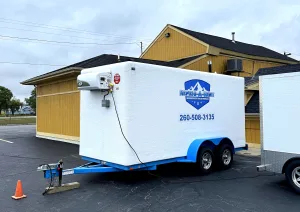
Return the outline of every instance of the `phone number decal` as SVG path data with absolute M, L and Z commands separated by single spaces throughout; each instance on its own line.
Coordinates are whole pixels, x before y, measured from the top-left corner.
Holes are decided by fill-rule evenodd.
M 215 116 L 214 114 L 184 114 L 180 115 L 180 121 L 189 121 L 200 120 L 198 121 L 203 120 L 214 120 Z

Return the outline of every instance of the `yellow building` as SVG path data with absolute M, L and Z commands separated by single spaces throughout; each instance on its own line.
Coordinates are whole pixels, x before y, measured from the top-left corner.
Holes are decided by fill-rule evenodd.
M 37 137 L 45 138 L 73 143 L 79 143 L 79 120 L 80 94 L 77 88 L 76 78 L 82 69 L 126 61 L 134 61 L 201 71 L 209 71 L 208 61 L 211 63 L 211 71 L 223 74 L 228 74 L 237 75 L 245 77 L 251 77 L 261 68 L 271 67 L 289 64 L 294 64 L 298 61 L 266 48 L 219 37 L 196 32 L 170 25 L 167 25 L 143 53 L 140 58 L 124 57 L 119 57 L 115 55 L 102 55 L 71 65 L 67 67 L 32 78 L 22 82 L 23 85 L 35 85 L 37 90 L 37 126 L 36 133 Z M 246 123 L 247 143 L 259 144 L 259 118 L 258 114 L 246 114 Z M 229 59 L 238 59 L 240 70 L 227 70 Z M 247 89 L 245 97 L 245 106 L 255 95 L 255 89 Z

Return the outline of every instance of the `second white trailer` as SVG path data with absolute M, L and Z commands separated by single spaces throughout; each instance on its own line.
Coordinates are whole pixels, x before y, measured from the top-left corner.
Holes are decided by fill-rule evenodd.
M 258 171 L 268 171 L 278 173 L 284 173 L 289 184 L 300 194 L 300 136 L 299 132 L 300 108 L 300 97 L 299 93 L 300 89 L 300 72 L 290 73 L 263 76 L 259 78 L 260 100 L 261 144 L 262 151 L 261 160 L 262 165 L 257 167 Z

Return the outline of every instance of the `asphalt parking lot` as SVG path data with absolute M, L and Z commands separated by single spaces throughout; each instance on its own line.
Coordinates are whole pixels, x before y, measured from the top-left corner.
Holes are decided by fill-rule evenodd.
M 42 196 L 43 192 L 48 183 L 40 172 L 36 172 L 36 168 L 39 164 L 56 162 L 60 159 L 64 159 L 66 168 L 70 168 L 84 163 L 78 155 L 78 146 L 64 143 L 35 138 L 35 126 L 31 125 L 24 126 L 12 126 L 0 127 L 0 166 L 0 212 L 25 211 L 128 211 L 208 211 L 212 212 L 225 211 L 243 211 L 247 212 L 256 211 L 272 212 L 277 211 L 299 211 L 300 205 L 299 197 L 286 184 L 282 175 L 274 175 L 270 173 L 256 173 L 256 167 L 260 162 L 260 157 L 235 156 L 234 166 L 228 171 L 217 171 L 208 176 L 200 176 L 195 173 L 193 165 L 183 164 L 174 164 L 161 166 L 151 176 L 146 172 L 139 172 L 83 175 L 66 176 L 63 182 L 70 182 L 77 181 L 81 183 L 81 188 L 63 193 Z M 24 192 L 28 198 L 16 201 L 11 198 L 15 190 L 16 183 L 18 179 L 22 180 Z

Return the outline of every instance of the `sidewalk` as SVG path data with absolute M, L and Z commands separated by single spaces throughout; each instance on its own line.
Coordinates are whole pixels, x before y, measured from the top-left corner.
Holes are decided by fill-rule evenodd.
M 236 153 L 237 154 L 247 156 L 260 156 L 261 154 L 261 149 L 259 148 L 249 147 L 249 149 L 247 150 L 243 150 Z

